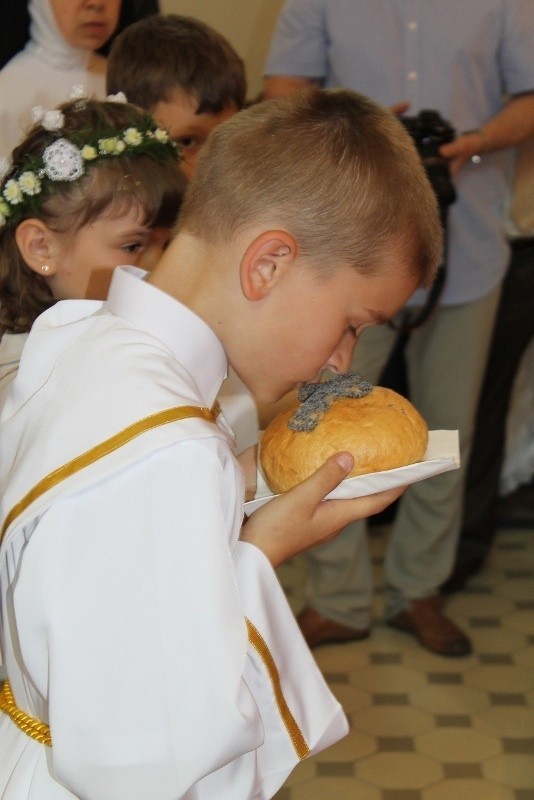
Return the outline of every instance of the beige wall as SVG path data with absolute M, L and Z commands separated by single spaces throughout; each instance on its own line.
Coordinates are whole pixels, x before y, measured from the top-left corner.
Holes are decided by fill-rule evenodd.
M 207 23 L 223 34 L 232 44 L 245 62 L 249 87 L 248 98 L 254 98 L 260 90 L 262 71 L 276 17 L 282 5 L 283 0 L 159 0 L 162 13 L 175 13 L 195 17 Z

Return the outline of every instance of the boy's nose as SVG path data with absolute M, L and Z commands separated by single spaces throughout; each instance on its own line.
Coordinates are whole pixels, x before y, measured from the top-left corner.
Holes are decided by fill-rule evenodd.
M 347 332 L 343 337 L 330 358 L 325 368 L 337 374 L 347 373 L 351 368 L 353 351 L 356 343 L 353 335 Z

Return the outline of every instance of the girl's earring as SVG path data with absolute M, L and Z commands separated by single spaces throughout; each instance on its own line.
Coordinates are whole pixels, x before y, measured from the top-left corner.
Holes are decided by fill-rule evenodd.
M 50 269 L 50 266 L 47 264 L 43 264 L 40 268 L 43 273 L 48 273 Z

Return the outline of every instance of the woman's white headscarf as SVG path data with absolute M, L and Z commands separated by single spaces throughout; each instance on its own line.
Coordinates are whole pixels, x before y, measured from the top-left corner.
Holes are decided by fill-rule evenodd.
M 86 68 L 91 52 L 82 48 L 75 48 L 68 43 L 60 32 L 49 0 L 30 0 L 28 7 L 31 20 L 30 29 L 31 37 L 25 49 L 54 68 L 61 69 Z

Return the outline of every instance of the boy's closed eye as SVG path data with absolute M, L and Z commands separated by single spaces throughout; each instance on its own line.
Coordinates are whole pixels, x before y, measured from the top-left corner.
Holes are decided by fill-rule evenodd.
M 349 324 L 348 329 L 349 333 L 354 336 L 356 340 L 360 338 L 362 334 L 367 328 L 377 326 L 384 325 L 388 322 L 388 318 L 383 314 L 372 309 L 365 309 L 366 313 L 370 316 L 370 319 L 360 324 Z
M 359 339 L 364 330 L 368 328 L 378 324 L 383 324 L 380 322 L 376 322 L 372 321 L 359 324 L 349 324 L 347 327 L 347 331 L 355 340 Z

